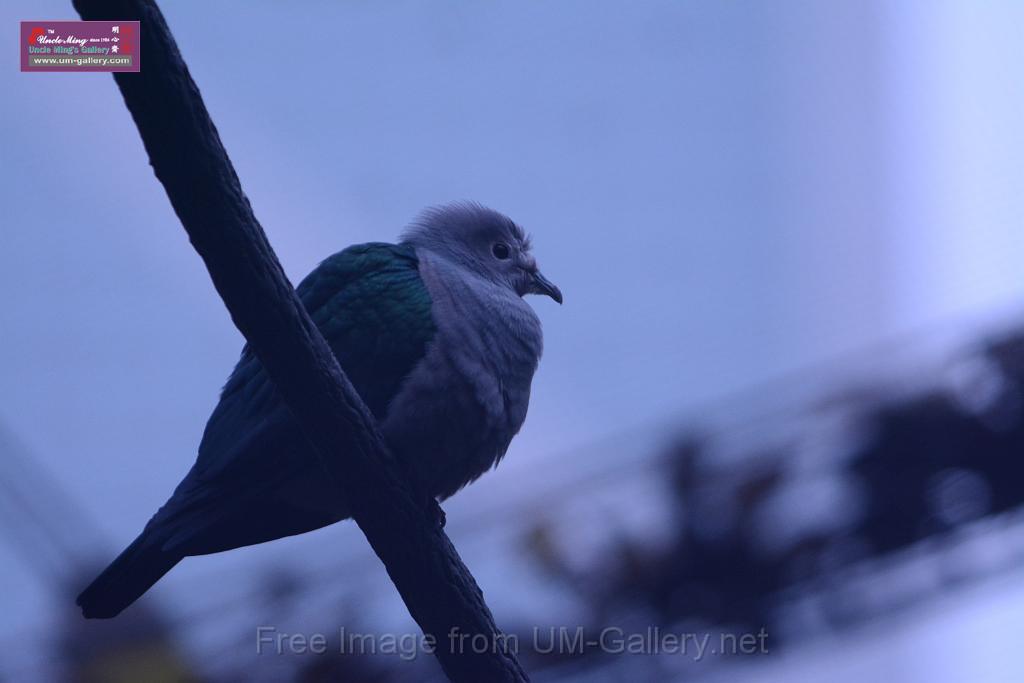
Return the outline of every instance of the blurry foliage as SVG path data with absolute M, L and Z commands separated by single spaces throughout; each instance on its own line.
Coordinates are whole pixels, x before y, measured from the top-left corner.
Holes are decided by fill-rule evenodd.
M 952 369 L 953 387 L 929 389 L 895 399 L 851 397 L 828 408 L 854 427 L 855 438 L 835 439 L 810 467 L 798 456 L 799 444 L 719 460 L 714 439 L 697 433 L 684 436 L 667 449 L 668 488 L 674 502 L 673 537 L 667 545 L 652 549 L 625 538 L 595 566 L 569 575 L 547 545 L 536 552 L 540 567 L 577 588 L 596 623 L 613 623 L 638 610 L 666 626 L 698 623 L 723 629 L 751 632 L 766 626 L 776 646 L 795 629 L 783 623 L 786 603 L 802 590 L 827 588 L 821 609 L 827 623 L 836 627 L 877 614 L 878 601 L 862 601 L 842 585 L 850 567 L 871 568 L 925 540 L 939 548 L 952 544 L 951 533 L 965 524 L 1018 508 L 1024 501 L 1024 333 L 991 342 Z M 811 410 L 799 419 L 808 427 L 825 418 Z
M 1024 333 L 1004 336 L 961 358 L 925 387 L 909 391 L 859 390 L 805 409 L 797 418 L 797 431 L 782 441 L 724 454 L 723 437 L 691 429 L 671 443 L 653 465 L 664 469 L 662 479 L 670 504 L 657 524 L 669 531 L 657 542 L 603 527 L 605 550 L 580 558 L 560 534 L 558 506 L 518 516 L 525 553 L 553 587 L 582 605 L 584 626 L 593 634 L 606 625 L 642 629 L 654 624 L 676 631 L 751 633 L 767 628 L 773 650 L 809 632 L 787 621 L 787 610 L 806 596 L 814 595 L 816 612 L 825 625 L 837 629 L 911 602 L 899 592 L 908 586 L 894 581 L 889 602 L 867 594 L 888 583 L 879 577 L 888 566 L 923 546 L 940 551 L 929 559 L 930 571 L 949 583 L 961 578 L 944 568 L 941 551 L 955 546 L 957 531 L 1024 507 Z M 152 612 L 138 612 L 141 624 L 118 620 L 94 629 L 73 618 L 61 645 L 71 681 L 136 679 L 140 666 L 149 671 L 141 680 L 198 680 L 167 638 L 172 631 Z M 292 656 L 284 667 L 290 680 L 306 682 L 345 680 L 378 683 L 395 680 L 445 680 L 430 657 L 405 662 L 396 657 L 341 654 L 333 643 L 322 656 Z M 509 629 L 525 647 L 520 652 L 528 669 L 557 679 L 566 666 L 576 676 L 591 672 L 601 680 L 653 680 L 682 675 L 676 668 L 667 674 L 655 658 L 629 657 L 633 671 L 607 673 L 622 663 L 595 648 L 565 654 L 530 652 L 532 623 Z M 280 573 L 266 576 L 261 589 L 264 607 L 279 619 L 289 615 L 311 589 L 300 576 Z M 245 668 L 254 664 L 249 658 L 220 680 L 251 680 Z M 355 627 L 362 603 L 344 606 L 345 625 Z M 248 631 L 230 649 L 245 650 L 253 637 Z M 928 583 L 918 574 L 912 583 Z

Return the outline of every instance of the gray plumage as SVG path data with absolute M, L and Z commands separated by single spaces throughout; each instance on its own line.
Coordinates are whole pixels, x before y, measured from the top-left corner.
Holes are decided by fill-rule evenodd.
M 421 276 L 430 294 L 438 333 L 397 397 L 381 427 L 387 441 L 417 471 L 434 494 L 444 499 L 500 461 L 526 417 L 532 379 L 542 352 L 541 324 L 533 310 L 521 297 L 530 290 L 536 266 L 530 253 L 530 244 L 520 228 L 504 216 L 475 205 L 463 205 L 429 212 L 402 237 L 416 248 Z M 513 246 L 513 256 L 506 262 L 497 261 L 489 251 L 496 240 Z
M 351 381 L 377 419 L 388 448 L 403 461 L 425 491 L 443 500 L 500 461 L 526 417 L 532 379 L 543 350 L 540 320 L 521 296 L 530 293 L 546 294 L 561 303 L 561 292 L 539 273 L 524 231 L 507 217 L 476 204 L 464 203 L 428 210 L 403 234 L 401 243 L 356 245 L 326 260 L 296 289 Z M 87 617 L 115 616 L 185 556 L 217 552 L 315 529 L 350 516 L 347 506 L 317 466 L 309 446 L 254 355 L 246 347 L 207 426 L 195 465 L 139 536 L 77 599 Z

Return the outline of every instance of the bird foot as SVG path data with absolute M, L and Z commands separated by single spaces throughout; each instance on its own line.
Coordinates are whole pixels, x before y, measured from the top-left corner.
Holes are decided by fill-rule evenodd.
M 446 524 L 446 514 L 435 497 L 429 497 L 427 504 L 427 513 L 439 527 L 443 529 Z

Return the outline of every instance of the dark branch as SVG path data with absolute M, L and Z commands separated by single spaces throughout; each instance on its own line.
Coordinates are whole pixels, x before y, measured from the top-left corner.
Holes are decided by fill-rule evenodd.
M 436 641 L 436 654 L 452 681 L 525 681 L 527 677 L 512 653 L 499 646 L 482 653 L 450 647 L 450 632 L 487 638 L 489 643 L 504 643 L 478 587 L 436 519 L 436 512 L 423 503 L 425 497 L 412 490 L 401 467 L 386 449 L 376 425 L 293 290 L 250 207 L 237 176 L 160 11 L 154 2 L 143 0 L 74 0 L 75 7 L 85 20 L 141 20 L 142 73 L 119 73 L 114 76 L 140 133 L 155 172 L 237 326 L 254 349 L 314 448 L 319 461 L 353 510 L 353 516 L 384 565 L 417 624 Z

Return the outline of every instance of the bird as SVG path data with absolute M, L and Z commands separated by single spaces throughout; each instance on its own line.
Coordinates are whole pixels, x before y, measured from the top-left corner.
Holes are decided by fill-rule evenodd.
M 295 289 L 358 394 L 377 421 L 386 446 L 435 505 L 498 464 L 526 418 L 532 381 L 544 347 L 540 319 L 523 297 L 528 294 L 546 295 L 561 305 L 563 293 L 539 271 L 528 234 L 507 216 L 477 203 L 459 202 L 427 209 L 406 228 L 397 243 L 374 242 L 353 245 L 323 260 Z M 134 602 L 185 557 L 215 553 L 311 531 L 350 517 L 350 510 L 337 488 L 323 476 L 311 447 L 252 349 L 246 344 L 206 425 L 194 465 L 132 543 L 76 598 L 85 618 L 112 618 Z

